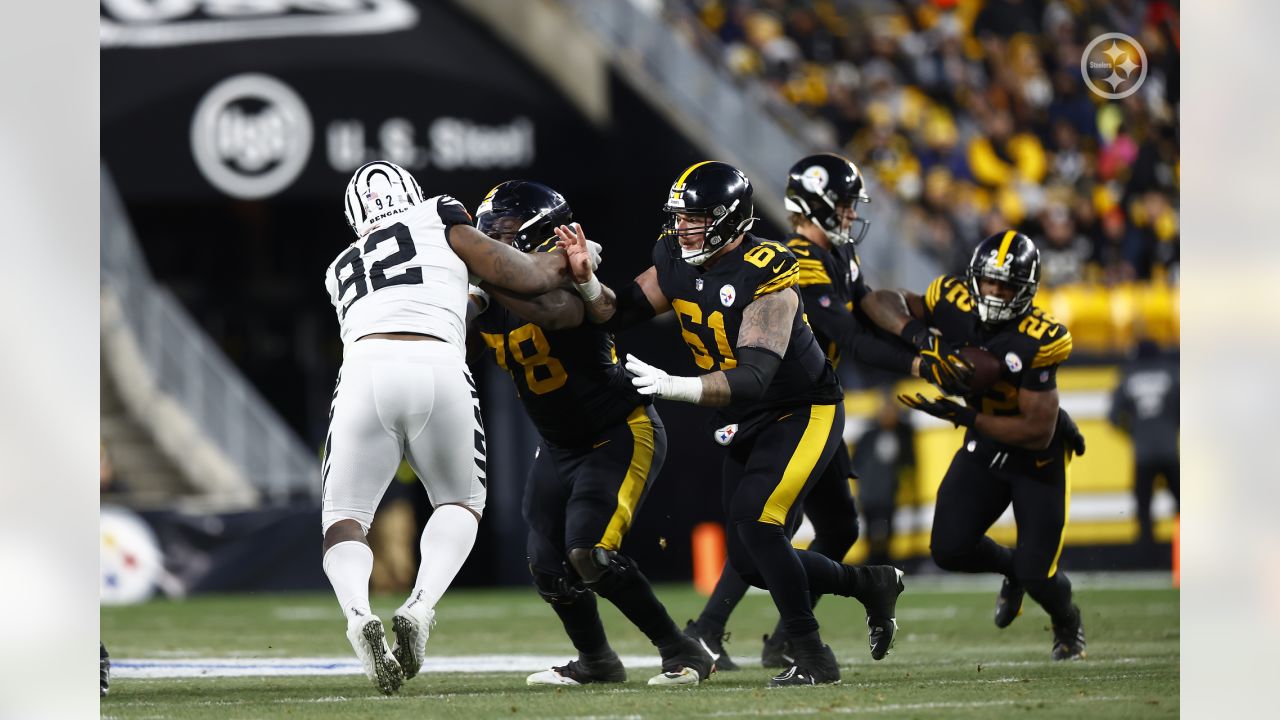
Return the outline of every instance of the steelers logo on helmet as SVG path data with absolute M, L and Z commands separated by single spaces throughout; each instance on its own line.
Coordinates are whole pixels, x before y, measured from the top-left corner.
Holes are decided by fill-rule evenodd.
M 861 215 L 857 205 L 870 202 L 863 179 L 857 167 L 847 159 L 834 154 L 824 153 L 807 156 L 796 163 L 789 169 L 784 201 L 785 208 L 820 227 L 833 246 L 861 242 L 869 228 L 869 221 Z M 845 215 L 848 209 L 853 209 L 855 217 Z
M 817 165 L 812 165 L 805 170 L 801 176 L 801 182 L 806 189 L 813 193 L 821 195 L 825 193 L 829 184 L 830 178 L 830 174 L 824 167 Z
M 671 185 L 664 211 L 669 215 L 661 236 L 672 254 L 693 265 L 702 264 L 751 227 L 753 223 L 752 186 L 747 177 L 733 166 L 717 161 L 703 161 L 686 168 Z

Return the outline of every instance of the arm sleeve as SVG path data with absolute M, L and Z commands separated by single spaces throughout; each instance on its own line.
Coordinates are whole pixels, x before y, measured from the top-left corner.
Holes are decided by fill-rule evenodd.
M 811 325 L 817 333 L 824 337 L 833 339 L 844 355 L 862 363 L 893 372 L 909 375 L 915 354 L 899 342 L 877 334 L 870 328 L 869 321 L 859 313 L 850 311 L 846 306 L 830 299 L 826 307 L 821 304 L 821 297 L 826 293 L 829 299 L 833 290 L 829 285 L 813 285 L 801 288 L 806 314 Z
M 756 401 L 763 396 L 782 361 L 782 357 L 771 351 L 763 348 L 748 346 L 737 349 L 738 363 L 736 367 L 723 371 L 730 390 L 730 402 L 736 403 Z
M 605 322 L 597 326 L 610 331 L 625 329 L 645 321 L 655 316 L 655 310 L 639 285 L 633 280 L 615 293 L 615 313 Z

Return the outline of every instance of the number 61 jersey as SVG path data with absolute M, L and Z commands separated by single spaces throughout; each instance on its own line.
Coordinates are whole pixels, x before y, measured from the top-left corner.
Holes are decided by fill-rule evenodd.
M 782 244 L 747 234 L 738 247 L 721 254 L 711 268 L 696 268 L 672 253 L 668 243 L 661 239 L 654 245 L 653 262 L 661 291 L 668 298 L 696 365 L 705 373 L 737 367 L 735 352 L 744 309 L 756 299 L 772 292 L 794 292 L 801 272 L 795 256 Z M 761 399 L 751 402 L 732 402 L 717 412 L 714 437 L 721 445 L 749 435 L 777 416 L 780 410 L 814 404 L 832 404 L 843 401 L 842 387 L 805 318 L 803 303 L 799 302 L 793 317 L 785 319 L 790 339 L 780 365 Z
M 447 233 L 453 225 L 474 223 L 462 204 L 448 195 L 439 195 L 394 216 L 394 222 L 374 230 L 350 245 L 330 265 L 326 272 L 325 283 L 340 324 L 340 332 L 344 345 L 371 333 L 408 332 L 432 335 L 465 352 L 465 311 L 467 300 L 468 270 L 447 242 Z

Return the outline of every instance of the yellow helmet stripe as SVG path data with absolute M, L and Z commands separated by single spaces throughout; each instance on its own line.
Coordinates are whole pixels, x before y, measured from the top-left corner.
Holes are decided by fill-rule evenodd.
M 1012 240 L 1017 232 L 1013 230 L 1007 230 L 1001 241 L 996 260 L 996 267 L 1003 267 L 1006 255 L 1008 253 Z
M 690 166 L 682 173 L 674 184 L 677 186 L 683 185 L 686 179 L 691 173 L 694 170 L 703 165 L 708 164 L 715 161 L 709 160 L 702 161 Z

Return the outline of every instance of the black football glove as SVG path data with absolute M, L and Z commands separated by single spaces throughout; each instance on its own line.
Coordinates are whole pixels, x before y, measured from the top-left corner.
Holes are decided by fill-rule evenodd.
M 975 409 L 966 406 L 944 397 L 940 397 L 930 400 L 918 393 L 913 397 L 908 395 L 899 395 L 898 400 L 908 407 L 921 411 L 938 418 L 952 423 L 957 427 L 973 427 L 978 413 Z
M 1086 452 L 1085 439 L 1075 422 L 1065 410 L 1059 410 L 1056 432 L 1061 433 L 1065 446 L 1071 450 L 1076 456 L 1081 456 Z
M 920 377 L 933 384 L 948 395 L 965 396 L 971 392 L 970 382 L 974 372 L 973 366 L 961 356 L 955 347 L 929 329 L 922 321 L 913 319 L 906 324 L 900 335 L 917 349 L 920 359 Z

